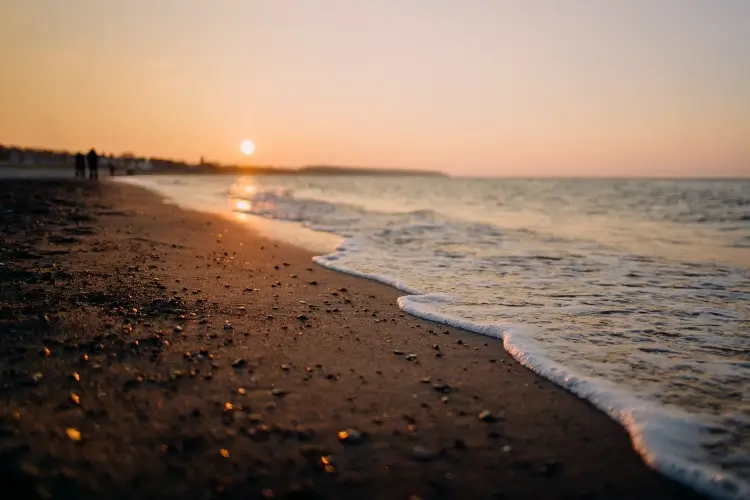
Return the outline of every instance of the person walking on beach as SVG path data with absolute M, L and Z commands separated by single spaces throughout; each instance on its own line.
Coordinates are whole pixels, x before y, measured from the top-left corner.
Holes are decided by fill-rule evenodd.
M 99 158 L 94 148 L 92 148 L 89 152 L 87 156 L 88 165 L 89 171 L 89 178 L 93 180 L 98 180 L 98 166 Z
M 75 178 L 85 178 L 86 165 L 86 161 L 84 155 L 79 151 L 75 156 Z

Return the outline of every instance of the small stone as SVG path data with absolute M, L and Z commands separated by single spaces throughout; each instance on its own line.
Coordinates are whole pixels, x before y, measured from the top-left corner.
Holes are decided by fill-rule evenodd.
M 283 364 L 279 367 L 284 371 L 288 371 L 290 370 L 290 366 L 286 364 Z
M 442 398 L 441 396 L 441 402 L 445 404 L 446 404 L 450 401 L 448 397 L 447 396 L 443 396 Z
M 438 455 L 435 451 L 420 445 L 412 447 L 411 454 L 413 459 L 423 462 L 427 462 L 432 461 L 436 459 Z
M 556 475 L 561 470 L 562 466 L 561 462 L 555 459 L 548 459 L 542 465 L 539 470 L 542 475 L 550 477 Z
M 510 445 L 506 445 L 502 446 L 501 450 L 506 453 L 510 452 L 512 448 L 511 447 Z
M 245 389 L 241 387 L 237 389 L 237 394 L 242 395 L 246 395 L 247 393 L 246 389 Z
M 431 383 L 431 377 L 424 377 L 421 379 L 421 383 L 427 384 Z
M 39 477 L 40 473 L 40 472 L 38 468 L 32 464 L 28 463 L 23 463 L 20 468 L 23 473 L 29 476 Z
M 303 322 L 308 320 L 308 317 L 306 315 L 302 314 L 301 313 L 298 317 L 297 315 L 297 320 L 302 321 L 304 321 Z
M 178 325 L 175 326 L 174 327 L 174 332 L 177 333 L 181 333 L 185 330 L 184 329 L 182 326 Z
M 229 323 L 228 322 L 223 325 L 223 329 L 228 331 L 229 330 L 233 330 L 233 326 Z
M 417 359 L 417 355 L 415 354 L 409 354 L 405 356 L 405 359 L 408 361 L 412 361 Z
M 42 373 L 40 372 L 36 372 L 38 373 L 34 373 L 31 377 L 32 382 L 37 384 L 41 382 L 42 381 L 44 377 Z
M 77 382 L 80 382 L 80 376 L 77 372 L 73 372 L 71 376 L 72 379 Z
M 48 347 L 44 347 L 43 350 L 43 354 L 46 358 L 47 357 L 51 356 L 51 352 Z
M 400 356 L 404 354 L 404 352 L 400 350 L 394 349 L 393 352 L 394 355 Z
M 80 405 L 80 398 L 77 394 L 73 393 L 72 392 L 69 398 L 70 402 L 75 405 Z
M 283 397 L 288 394 L 287 393 L 284 389 L 276 388 L 272 390 L 272 395 L 278 397 Z
M 449 386 L 450 385 L 437 383 L 432 385 L 435 391 L 447 394 L 451 392 L 451 387 Z
M 347 444 L 355 444 L 360 443 L 363 439 L 363 434 L 355 429 L 348 429 L 339 431 L 337 435 L 340 442 Z
M 492 423 L 497 421 L 496 417 L 489 412 L 491 411 L 485 410 L 478 415 L 478 418 L 482 421 L 488 423 Z
M 229 450 L 221 448 L 223 449 L 220 449 L 220 455 L 224 458 L 229 458 L 230 456 Z
M 80 431 L 75 428 L 66 428 L 66 436 L 73 441 L 80 441 L 82 437 Z
M 234 361 L 233 360 L 232 367 L 234 368 L 238 368 L 242 367 L 246 365 L 246 360 L 242 359 L 243 358 L 239 358 Z

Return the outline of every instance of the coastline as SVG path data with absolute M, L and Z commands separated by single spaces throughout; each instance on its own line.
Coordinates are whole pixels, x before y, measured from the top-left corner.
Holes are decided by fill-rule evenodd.
M 625 430 L 591 405 L 522 367 L 503 349 L 502 342 L 404 315 L 395 304 L 400 293 L 391 287 L 315 266 L 310 252 L 260 237 L 239 223 L 165 204 L 153 193 L 130 185 L 35 181 L 0 181 L 3 207 L 15 210 L 4 217 L 3 278 L 2 402 L 0 408 L 0 476 L 24 499 L 47 492 L 76 499 L 106 493 L 114 498 L 178 495 L 189 498 L 218 494 L 249 497 L 294 494 L 325 498 L 493 497 L 516 498 L 702 498 L 697 494 L 647 468 L 634 451 Z M 348 428 L 362 433 L 353 444 L 339 442 L 336 434 Z M 80 442 L 65 435 L 67 427 L 81 431 Z M 493 423 L 477 418 L 485 409 L 491 411 Z M 331 457 L 327 473 L 320 457 Z

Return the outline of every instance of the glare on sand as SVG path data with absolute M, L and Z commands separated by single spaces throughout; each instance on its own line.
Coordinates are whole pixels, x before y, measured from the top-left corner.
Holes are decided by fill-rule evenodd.
M 251 207 L 249 202 L 248 202 L 244 200 L 237 200 L 236 203 L 236 209 L 240 211 L 249 211 Z

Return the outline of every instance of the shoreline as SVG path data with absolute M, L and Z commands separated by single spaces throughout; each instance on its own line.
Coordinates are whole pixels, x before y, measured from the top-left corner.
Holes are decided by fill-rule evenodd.
M 260 237 L 236 222 L 166 204 L 154 193 L 118 183 L 0 181 L 4 207 L 14 207 L 15 216 L 3 215 L 8 245 L 3 248 L 2 342 L 3 397 L 0 412 L 0 477 L 17 487 L 19 497 L 42 488 L 74 499 L 95 496 L 104 487 L 113 498 L 179 495 L 189 498 L 216 495 L 262 497 L 270 489 L 278 496 L 392 498 L 422 497 L 589 498 L 703 498 L 648 468 L 635 453 L 624 430 L 601 411 L 522 366 L 503 349 L 503 342 L 405 315 L 394 304 L 401 292 L 388 286 L 313 265 L 311 253 Z M 359 431 L 342 444 L 336 434 L 347 429 Z M 78 429 L 81 440 L 71 439 L 66 428 Z
M 259 229 L 264 237 L 295 246 L 305 252 L 323 252 L 311 260 L 326 269 L 385 285 L 398 292 L 397 305 L 405 313 L 437 325 L 453 327 L 463 331 L 500 341 L 511 358 L 544 379 L 590 404 L 624 428 L 629 436 L 633 447 L 645 463 L 660 473 L 676 481 L 718 498 L 745 498 L 746 484 L 739 473 L 727 471 L 715 464 L 705 464 L 707 449 L 717 446 L 705 433 L 712 423 L 678 408 L 669 408 L 643 399 L 626 391 L 605 379 L 593 379 L 583 375 L 556 361 L 520 327 L 509 327 L 492 324 L 481 324 L 455 317 L 442 316 L 420 307 L 420 298 L 431 295 L 412 288 L 397 278 L 375 274 L 364 273 L 340 263 L 339 254 L 347 254 L 348 240 L 339 234 L 324 231 L 317 234 L 340 240 L 339 244 L 322 251 L 325 246 L 300 244 L 300 231 L 312 233 L 317 232 L 298 222 L 270 219 L 234 211 L 234 202 L 228 202 L 226 210 L 216 210 L 215 206 L 181 201 L 190 197 L 164 189 L 158 184 L 131 182 L 188 210 L 218 214 L 231 220 L 241 220 L 248 223 L 251 231 Z M 290 238 L 284 233 L 288 229 L 295 235 Z

